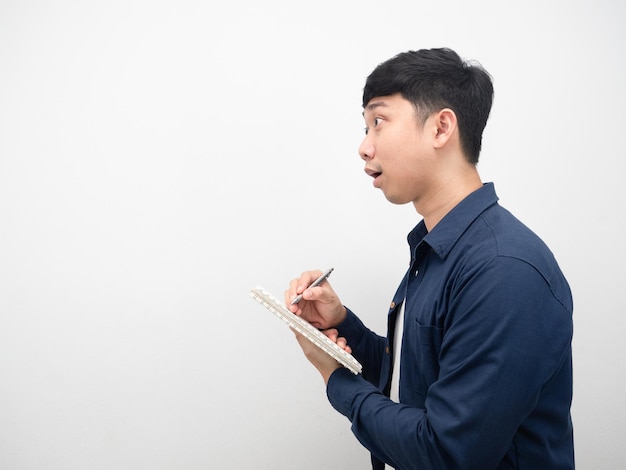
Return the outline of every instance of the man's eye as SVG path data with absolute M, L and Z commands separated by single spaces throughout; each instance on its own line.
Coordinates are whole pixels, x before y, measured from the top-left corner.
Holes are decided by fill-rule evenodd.
M 373 122 L 373 126 L 374 128 L 378 126 L 383 120 L 382 118 L 374 118 Z M 364 130 L 366 136 L 369 132 L 369 127 L 365 127 Z

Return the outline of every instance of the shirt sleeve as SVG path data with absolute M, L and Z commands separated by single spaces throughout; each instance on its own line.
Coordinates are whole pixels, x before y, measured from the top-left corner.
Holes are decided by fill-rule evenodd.
M 352 350 L 353 355 L 363 366 L 363 376 L 366 380 L 375 385 L 379 384 L 382 360 L 386 343 L 386 338 L 380 336 L 368 329 L 354 313 L 346 307 L 347 313 L 346 319 L 337 328 L 339 335 L 345 337 Z
M 361 377 L 340 369 L 331 374 L 326 392 L 332 406 L 351 421 L 354 434 L 376 457 L 400 469 L 437 468 L 481 469 L 496 468 L 507 452 L 520 425 L 536 408 L 544 388 L 567 362 L 572 333 L 571 312 L 554 295 L 550 285 L 540 273 L 526 262 L 514 258 L 498 257 L 475 271 L 450 294 L 447 315 L 441 333 L 441 342 L 436 355 L 438 373 L 434 381 L 428 388 L 423 407 L 415 407 L 393 402 Z M 411 360 L 420 353 L 411 349 L 414 345 L 404 343 L 402 355 L 408 359 L 402 373 L 419 374 L 417 360 Z M 564 395 L 554 392 L 555 400 Z

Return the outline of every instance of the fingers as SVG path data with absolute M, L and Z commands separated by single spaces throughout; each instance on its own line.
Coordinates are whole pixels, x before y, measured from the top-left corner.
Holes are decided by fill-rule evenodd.
M 334 329 L 329 329 L 324 331 L 324 334 L 330 339 L 347 352 L 351 353 L 352 352 L 351 348 L 347 344 L 346 338 L 338 336 L 338 330 Z
M 289 288 L 285 291 L 284 296 L 285 303 L 291 311 L 297 314 L 301 313 L 301 311 L 297 304 L 291 305 L 292 302 L 298 295 L 303 294 L 303 299 L 308 300 L 314 300 L 311 290 L 316 288 L 308 289 L 311 284 L 323 273 L 318 270 L 309 271 L 303 272 L 300 277 L 292 280 L 289 285 Z M 321 294 L 321 287 L 317 293 L 317 295 Z
M 303 272 L 299 278 L 295 280 L 296 282 L 296 293 L 299 294 L 304 292 L 317 278 L 321 276 L 322 272 L 318 270 L 309 271 Z
M 329 355 L 327 354 L 311 342 L 305 336 L 294 331 L 296 334 L 296 338 L 302 349 L 306 357 L 315 367 L 320 373 L 325 383 L 327 384 L 330 376 L 335 370 L 341 367 L 341 364 Z
M 351 349 L 348 345 L 345 337 L 339 337 L 338 329 L 330 328 L 332 329 L 323 330 L 323 333 L 330 339 L 347 352 L 351 353 Z M 301 346 L 303 341 L 307 341 L 306 337 L 294 329 L 292 329 Z
M 347 311 L 329 283 L 326 279 L 314 288 L 309 286 L 322 275 L 322 271 L 317 270 L 303 272 L 300 277 L 291 281 L 288 288 L 284 294 L 284 299 L 288 309 L 293 313 L 300 316 L 319 329 L 325 329 L 337 326 L 346 318 Z M 291 302 L 299 295 L 303 295 L 302 300 L 295 304 Z

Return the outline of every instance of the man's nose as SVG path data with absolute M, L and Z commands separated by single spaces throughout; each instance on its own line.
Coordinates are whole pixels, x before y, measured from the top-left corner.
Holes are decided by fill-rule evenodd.
M 366 135 L 359 147 L 359 153 L 360 157 L 364 160 L 368 160 L 374 157 L 374 148 L 372 144 L 371 139 Z

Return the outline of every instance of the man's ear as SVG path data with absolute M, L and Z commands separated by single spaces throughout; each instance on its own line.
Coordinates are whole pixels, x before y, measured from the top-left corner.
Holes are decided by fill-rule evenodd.
M 436 127 L 436 134 L 433 139 L 434 147 L 440 149 L 446 146 L 455 136 L 458 140 L 457 125 L 457 120 L 455 112 L 448 108 L 444 108 L 434 115 L 435 118 L 434 123 Z

